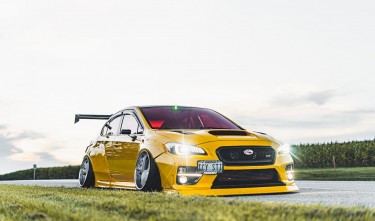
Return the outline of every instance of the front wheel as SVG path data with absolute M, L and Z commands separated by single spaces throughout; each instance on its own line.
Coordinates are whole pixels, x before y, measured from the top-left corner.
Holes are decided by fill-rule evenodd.
M 137 160 L 136 165 L 134 176 L 134 178 L 137 190 L 146 191 L 161 191 L 161 186 L 160 175 L 157 166 L 154 161 L 150 155 L 147 151 L 142 151 L 139 155 Z
M 81 187 L 89 188 L 94 186 L 95 179 L 91 163 L 89 157 L 85 156 L 82 162 L 79 173 L 79 183 Z

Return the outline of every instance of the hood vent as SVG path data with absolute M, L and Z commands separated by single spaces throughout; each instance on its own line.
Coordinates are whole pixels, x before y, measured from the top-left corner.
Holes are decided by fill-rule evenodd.
M 175 131 L 173 131 L 173 132 L 182 134 L 187 135 L 195 134 L 193 132 L 178 130 Z
M 248 136 L 247 132 L 246 131 L 230 130 L 215 130 L 207 132 L 209 133 L 216 136 Z

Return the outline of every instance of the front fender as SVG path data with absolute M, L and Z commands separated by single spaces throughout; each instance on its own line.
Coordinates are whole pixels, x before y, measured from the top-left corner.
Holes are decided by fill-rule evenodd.
M 166 150 L 164 144 L 155 140 L 146 140 L 140 147 L 140 152 L 146 149 L 151 155 L 153 159 L 154 159 L 161 155 L 161 154 L 166 152 Z

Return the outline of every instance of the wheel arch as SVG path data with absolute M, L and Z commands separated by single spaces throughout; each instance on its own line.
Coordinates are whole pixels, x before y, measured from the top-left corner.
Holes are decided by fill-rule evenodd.
M 80 166 L 80 169 L 78 173 L 78 179 L 80 179 L 81 169 L 82 166 L 86 158 L 87 160 L 88 158 L 89 164 L 89 171 L 91 166 L 91 170 L 92 182 L 91 187 L 95 187 L 96 182 L 96 178 L 94 170 L 94 167 L 91 159 L 89 155 L 85 154 L 83 158 L 82 157 L 82 162 Z M 79 185 L 82 187 L 84 187 L 81 184 Z
M 160 142 L 154 141 L 148 141 L 141 145 L 140 148 L 138 155 L 144 150 L 148 151 L 148 152 L 154 160 L 159 156 L 164 153 L 166 152 L 166 150 L 164 144 Z
M 150 161 L 154 166 L 156 170 L 156 176 L 158 177 L 158 181 L 159 183 L 155 186 L 158 186 L 158 191 L 161 191 L 163 188 L 163 184 L 161 180 L 161 175 L 159 166 L 156 162 L 155 160 L 155 156 L 153 156 L 150 150 L 146 148 L 141 148 L 137 155 L 137 159 L 136 163 L 137 164 L 139 157 L 143 152 L 147 152 L 148 156 L 149 154 Z M 135 185 L 137 185 L 136 182 L 135 178 L 134 181 Z M 136 167 L 135 168 L 138 166 L 136 164 Z M 136 173 L 135 171 L 134 176 Z M 157 156 L 156 157 L 157 159 Z

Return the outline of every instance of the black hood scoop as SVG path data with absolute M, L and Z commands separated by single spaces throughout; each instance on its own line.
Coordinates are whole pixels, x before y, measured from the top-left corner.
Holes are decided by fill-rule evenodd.
M 248 136 L 248 133 L 246 131 L 234 130 L 214 130 L 207 132 L 210 133 L 211 135 L 220 136 Z

